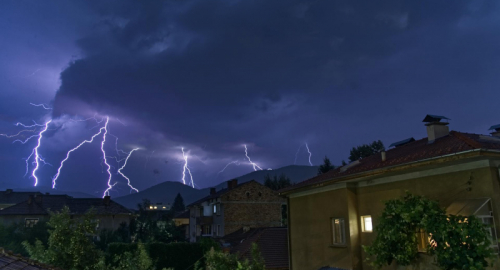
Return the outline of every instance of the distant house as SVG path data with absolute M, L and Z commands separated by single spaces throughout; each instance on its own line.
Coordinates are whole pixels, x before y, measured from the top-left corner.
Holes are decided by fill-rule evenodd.
M 261 227 L 277 227 L 282 226 L 282 210 L 285 200 L 277 195 L 273 190 L 262 185 L 254 180 L 240 184 L 235 180 L 231 180 L 227 182 L 227 188 L 217 191 L 212 187 L 209 195 L 187 206 L 190 212 L 189 226 L 190 242 L 196 242 L 201 237 L 221 237 L 236 231 L 244 227 L 256 228 Z
M 15 192 L 11 189 L 8 189 L 4 191 L 0 191 L 0 210 L 27 200 L 28 200 L 30 196 L 41 195 L 43 194 L 39 192 Z
M 447 122 L 441 122 L 446 117 L 429 115 L 424 119 L 427 131 L 427 137 L 419 140 L 407 139 L 392 144 L 390 149 L 362 159 L 279 191 L 288 200 L 290 268 L 295 270 L 308 269 L 372 269 L 366 261 L 367 257 L 361 246 L 371 244 L 375 238 L 377 225 L 386 200 L 399 198 L 408 191 L 416 195 L 421 195 L 438 201 L 442 207 L 447 209 L 448 214 L 474 215 L 487 224 L 492 226 L 489 231 L 493 245 L 490 247 L 498 253 L 498 243 L 496 237 L 500 232 L 500 125 L 493 128 L 492 136 L 449 131 Z M 431 270 L 433 258 L 424 252 L 428 240 L 424 233 L 416 233 L 419 240 L 420 259 L 418 268 Z M 394 264 L 389 269 L 397 269 Z
M 159 202 L 155 203 L 150 203 L 150 205 L 146 207 L 146 210 L 149 211 L 167 211 L 171 210 L 171 205 L 168 203 Z
M 271 270 L 289 270 L 288 243 L 287 227 L 250 228 L 246 227 L 238 230 L 219 239 L 222 244 L 223 250 L 238 255 L 240 259 L 252 260 L 251 248 L 253 243 L 257 244 L 262 257 L 265 263 L 266 269 Z
M 82 215 L 91 209 L 93 209 L 97 219 L 99 219 L 99 228 L 112 229 L 118 229 L 121 223 L 129 224 L 132 214 L 128 209 L 113 201 L 107 195 L 104 199 L 98 198 L 75 198 L 65 195 L 50 195 L 38 193 L 33 195 L 29 195 L 27 200 L 18 203 L 0 210 L 0 222 L 7 225 L 15 223 L 19 224 L 23 224 L 29 228 L 41 220 L 48 220 L 50 211 L 54 212 L 63 210 L 64 205 L 68 207 L 71 214 L 75 216 Z M 15 196 L 12 191 L 8 196 Z

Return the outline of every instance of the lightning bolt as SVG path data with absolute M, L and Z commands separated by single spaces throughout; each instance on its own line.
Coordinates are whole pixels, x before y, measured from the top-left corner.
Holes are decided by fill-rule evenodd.
M 311 164 L 311 159 L 312 153 L 311 153 L 307 143 L 305 143 L 306 148 L 309 154 L 309 162 L 310 166 L 313 166 L 312 162 Z
M 136 149 L 131 150 L 128 155 L 123 165 L 118 171 L 118 173 L 128 181 L 128 185 L 131 189 L 132 190 L 136 190 L 134 191 L 139 192 L 139 190 L 133 187 L 130 182 L 130 179 L 121 172 L 122 168 L 123 170 L 127 164 L 127 162 L 129 158 L 134 151 L 139 150 L 139 148 L 134 148 Z
M 256 164 L 257 163 L 252 162 L 249 156 L 248 157 L 247 147 L 248 146 L 244 145 L 245 151 L 245 155 L 250 163 L 253 167 L 254 171 L 257 171 L 257 167 L 260 170 L 264 170 Z
M 112 176 L 110 170 L 111 170 L 111 166 L 107 162 L 106 151 L 105 153 L 104 147 L 106 140 L 106 136 L 108 132 L 107 128 L 109 121 L 109 117 L 106 117 L 106 122 L 105 122 L 103 139 L 101 145 L 101 150 L 103 154 L 103 161 L 106 166 L 107 164 L 107 172 L 109 176 L 107 182 L 108 188 L 104 191 L 103 198 L 108 195 L 109 197 L 109 193 L 116 183 L 112 185 L 111 182 Z
M 229 165 L 234 164 L 239 166 L 240 164 L 240 163 L 237 159 L 236 161 L 232 161 L 230 162 L 226 165 L 225 166 L 222 170 L 217 173 L 217 175 L 225 171 L 225 170 Z
M 302 146 L 303 145 L 300 145 L 296 153 L 295 157 L 294 164 L 296 164 L 298 155 Z
M 51 110 L 53 109 L 44 105 L 46 104 L 38 104 L 30 103 L 30 105 L 37 107 L 41 107 L 45 109 L 46 110 Z
M 38 138 L 38 142 L 31 155 L 30 154 L 30 159 L 33 154 L 35 155 L 35 160 L 36 166 L 32 173 L 32 177 L 35 179 L 35 183 L 34 186 L 37 186 L 38 182 L 38 177 L 37 179 L 36 173 L 39 168 L 40 164 L 40 162 L 44 162 L 45 163 L 44 159 L 39 155 L 38 150 L 41 144 L 41 140 L 44 132 L 48 129 L 48 125 L 52 122 L 52 119 L 45 123 L 45 128 L 39 133 Z
M 90 140 L 86 140 L 82 142 L 77 146 L 67 152 L 65 159 L 62 160 L 60 165 L 58 169 L 56 174 L 52 179 L 52 188 L 54 189 L 56 185 L 56 182 L 59 176 L 64 164 L 69 158 L 71 153 L 75 151 L 81 147 L 83 145 L 87 143 L 92 143 L 95 137 L 99 136 L 103 131 L 106 127 L 101 127 L 103 128 L 100 128 L 99 132 L 93 135 Z
M 188 166 L 188 157 L 189 156 L 185 155 L 184 148 L 181 148 L 184 161 L 183 172 L 182 180 L 184 185 L 186 185 L 185 176 L 186 178 L 186 170 L 190 176 L 191 184 L 193 188 L 195 187 L 192 174 Z

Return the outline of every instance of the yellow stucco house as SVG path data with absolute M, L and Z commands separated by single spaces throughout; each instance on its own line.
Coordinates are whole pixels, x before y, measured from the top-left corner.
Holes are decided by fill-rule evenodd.
M 437 200 L 451 214 L 475 215 L 488 224 L 493 224 L 490 232 L 494 242 L 499 231 L 500 217 L 500 125 L 491 127 L 495 130 L 491 135 L 471 134 L 448 130 L 448 122 L 441 122 L 446 117 L 428 115 L 425 119 L 428 137 L 418 140 L 412 138 L 393 144 L 389 149 L 279 191 L 288 200 L 290 267 L 294 270 L 317 270 L 325 267 L 334 267 L 344 269 L 371 269 L 366 260 L 362 245 L 370 245 L 375 238 L 377 220 L 383 209 L 385 200 L 401 197 L 406 191 Z M 421 252 L 419 269 L 433 269 L 432 258 Z M 387 269 L 396 269 L 398 265 L 392 265 Z M 497 244 L 491 247 L 498 251 Z

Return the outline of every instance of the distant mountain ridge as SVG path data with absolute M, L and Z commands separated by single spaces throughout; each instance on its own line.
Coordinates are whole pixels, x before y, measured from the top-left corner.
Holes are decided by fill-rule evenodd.
M 168 181 L 156 185 L 136 193 L 111 199 L 126 207 L 136 209 L 138 204 L 142 203 L 143 199 L 148 199 L 153 202 L 173 203 L 176 195 L 180 193 L 184 200 L 185 206 L 208 195 L 210 192 L 210 188 L 196 189 L 178 182 L 172 182 Z M 298 183 L 317 175 L 318 170 L 318 166 L 289 165 L 275 170 L 264 170 L 256 171 L 237 177 L 239 184 L 253 180 L 263 184 L 265 176 L 268 174 L 272 177 L 284 174 L 289 177 L 292 183 Z M 226 180 L 214 186 L 218 190 L 226 187 Z

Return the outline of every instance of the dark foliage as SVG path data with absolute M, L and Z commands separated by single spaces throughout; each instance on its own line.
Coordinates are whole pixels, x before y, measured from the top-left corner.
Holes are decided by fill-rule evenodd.
M 277 190 L 287 187 L 291 185 L 291 182 L 289 178 L 283 173 L 279 176 L 279 179 L 277 175 L 274 175 L 272 178 L 268 173 L 265 177 L 264 185 L 267 187 L 271 188 L 271 189 L 276 191 Z
M 329 171 L 334 169 L 335 168 L 332 164 L 328 157 L 326 155 L 323 161 L 323 164 L 319 166 L 318 171 L 318 175 L 324 174 L 325 173 Z
M 176 214 L 177 213 L 183 212 L 185 211 L 185 207 L 183 199 L 180 193 L 178 193 L 175 198 L 173 204 L 172 208 Z
M 350 152 L 349 161 L 352 162 L 369 156 L 375 153 L 385 150 L 385 148 L 382 142 L 383 141 L 377 140 L 379 141 L 374 141 L 370 144 L 365 144 L 355 147 L 352 148 Z

